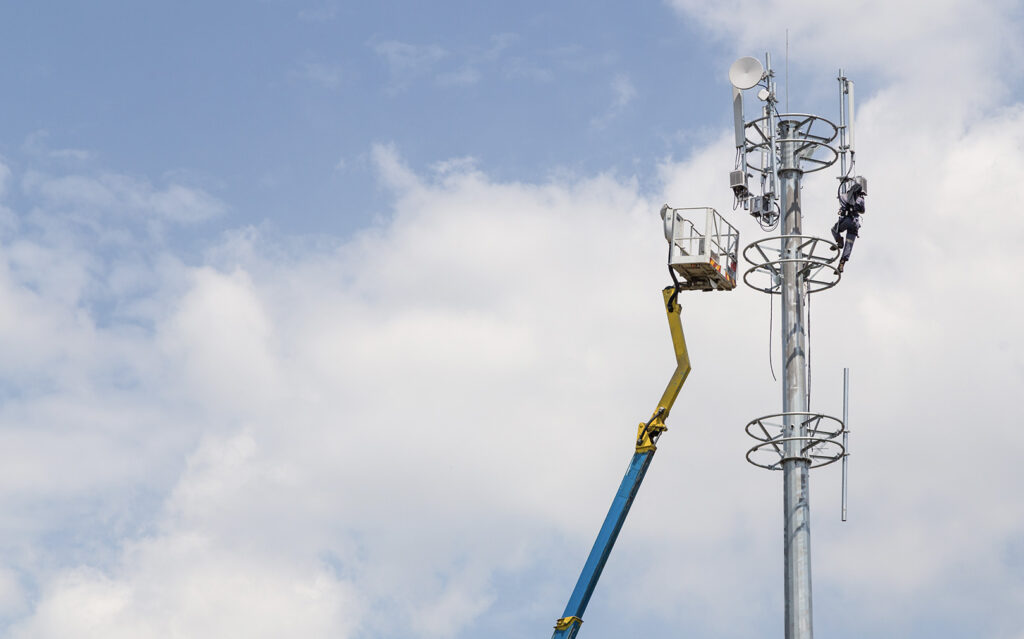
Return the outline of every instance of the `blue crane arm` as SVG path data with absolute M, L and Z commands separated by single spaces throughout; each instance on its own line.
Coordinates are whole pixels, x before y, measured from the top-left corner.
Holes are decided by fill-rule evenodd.
M 588 558 L 562 616 L 556 623 L 553 639 L 571 639 L 577 636 L 582 620 L 582 616 L 586 608 L 647 470 L 654 455 L 654 451 L 635 453 L 615 497 Z
M 634 454 L 562 616 L 556 623 L 552 639 L 571 639 L 576 637 L 582 623 L 582 617 L 651 462 L 656 449 L 656 442 L 667 428 L 664 423 L 691 369 L 681 323 L 679 306 L 675 302 L 676 297 L 674 287 L 668 287 L 663 291 L 671 334 L 677 362 L 676 368 L 650 421 L 639 425 Z

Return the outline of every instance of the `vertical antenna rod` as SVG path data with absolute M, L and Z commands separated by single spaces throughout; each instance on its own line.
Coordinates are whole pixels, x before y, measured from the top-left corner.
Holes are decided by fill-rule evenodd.
M 841 519 L 843 522 L 847 521 L 847 477 L 848 447 L 848 436 L 849 432 L 848 421 L 849 370 L 849 368 L 844 368 L 843 395 L 843 450 L 844 450 L 842 462 L 842 498 Z
M 785 70 L 786 78 L 785 82 L 786 96 L 786 111 L 789 112 L 790 111 L 789 100 L 789 69 L 788 65 L 789 61 L 789 31 L 787 27 L 786 32 L 786 59 Z
M 847 79 L 844 75 L 841 67 L 838 75 L 839 89 L 839 150 L 840 172 L 840 180 L 846 177 L 847 165 L 848 141 L 846 108 L 847 98 Z
M 850 169 L 855 161 L 854 98 L 854 83 L 845 76 L 840 67 L 838 79 L 840 91 L 839 122 L 838 132 L 839 140 L 840 180 L 844 180 L 847 176 L 847 161 L 849 156 Z

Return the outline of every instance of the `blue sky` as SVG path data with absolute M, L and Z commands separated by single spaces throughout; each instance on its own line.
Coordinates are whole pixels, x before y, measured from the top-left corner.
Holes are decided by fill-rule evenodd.
M 519 5 L 388 3 L 360 6 L 274 2 L 211 3 L 70 5 L 45 11 L 13 6 L 5 9 L 4 36 L 8 64 L 3 80 L 10 90 L 3 132 L 8 156 L 33 135 L 39 144 L 90 150 L 105 164 L 133 174 L 156 176 L 179 172 L 232 202 L 228 224 L 267 218 L 297 232 L 351 232 L 384 204 L 366 184 L 373 179 L 366 153 L 372 143 L 395 142 L 412 167 L 424 167 L 443 159 L 473 156 L 500 178 L 540 180 L 556 171 L 651 173 L 654 158 L 686 151 L 704 126 L 724 120 L 714 100 L 697 97 L 726 91 L 722 77 L 704 72 L 719 51 L 698 46 L 692 23 L 672 17 L 664 6 L 579 3 Z
M 0 634 L 14 638 L 233 637 L 437 638 L 550 636 L 631 454 L 635 424 L 648 416 L 673 366 L 659 290 L 666 284 L 660 205 L 714 206 L 740 228 L 744 245 L 765 235 L 748 217 L 731 209 L 732 138 L 726 70 L 735 57 L 772 51 L 782 88 L 787 28 L 791 110 L 837 116 L 836 71 L 842 66 L 857 83 L 858 167 L 870 180 L 869 212 L 842 285 L 813 298 L 813 409 L 840 415 L 842 367 L 852 368 L 851 521 L 838 522 L 838 468 L 814 471 L 811 488 L 815 623 L 820 636 L 1024 638 L 1024 508 L 1019 497 L 1024 440 L 1014 400 L 1024 379 L 1018 186 L 1024 173 L 1022 79 L 1020 2 L 849 2 L 676 0 L 639 5 L 289 2 L 5 5 L 1 8 L 0 235 Z M 744 463 L 746 421 L 781 409 L 769 366 L 769 300 L 743 286 L 732 293 L 686 295 L 683 317 L 694 369 L 588 613 L 581 636 L 759 637 L 782 632 L 781 479 Z M 805 180 L 805 229 L 823 236 L 835 218 L 834 176 L 826 171 Z

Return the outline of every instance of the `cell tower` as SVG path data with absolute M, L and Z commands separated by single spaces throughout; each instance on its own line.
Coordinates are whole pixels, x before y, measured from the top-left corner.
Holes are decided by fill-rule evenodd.
M 811 372 L 808 335 L 810 295 L 834 287 L 842 277 L 836 245 L 829 240 L 804 233 L 800 186 L 804 175 L 840 163 L 840 193 L 844 193 L 854 167 L 853 84 L 839 71 L 840 105 L 838 125 L 816 115 L 779 112 L 775 81 L 769 54 L 764 65 L 754 57 L 743 57 L 730 66 L 729 77 L 733 88 L 736 158 L 730 181 L 737 207 L 748 211 L 770 235 L 746 246 L 742 255 L 750 265 L 742 275 L 744 283 L 756 290 L 781 297 L 782 411 L 753 419 L 746 426 L 746 433 L 758 442 L 746 452 L 747 461 L 762 468 L 783 471 L 785 639 L 809 639 L 813 638 L 810 539 L 809 470 L 843 460 L 843 520 L 846 513 L 847 428 L 845 423 L 846 379 L 844 374 L 844 420 L 810 410 Z M 761 107 L 759 116 L 749 121 L 744 119 L 743 92 L 756 88 Z M 756 196 L 749 188 L 748 179 L 758 177 L 760 187 Z

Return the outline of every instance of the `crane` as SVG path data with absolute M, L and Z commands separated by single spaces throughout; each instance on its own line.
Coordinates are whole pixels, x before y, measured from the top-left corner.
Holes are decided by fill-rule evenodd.
M 556 622 L 552 639 L 574 639 L 580 630 L 583 615 L 656 451 L 658 441 L 667 428 L 665 422 L 690 371 L 691 367 L 680 317 L 679 292 L 690 290 L 732 290 L 736 284 L 736 261 L 739 238 L 738 231 L 712 208 L 673 209 L 666 204 L 661 211 L 666 238 L 670 246 L 668 263 L 673 285 L 662 290 L 676 362 L 676 367 L 650 419 L 639 424 L 632 458 L 562 615 Z M 705 211 L 703 230 L 684 216 L 684 211 Z

